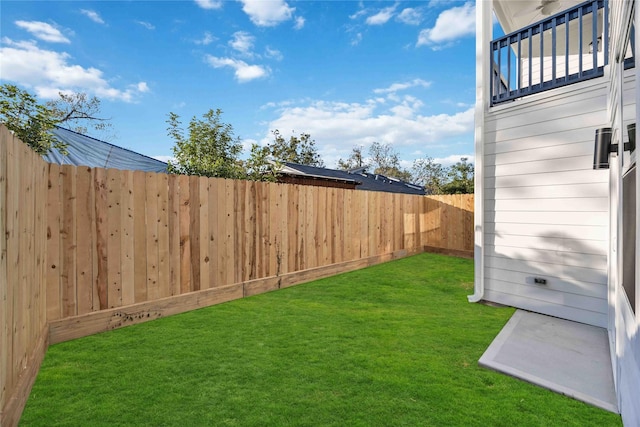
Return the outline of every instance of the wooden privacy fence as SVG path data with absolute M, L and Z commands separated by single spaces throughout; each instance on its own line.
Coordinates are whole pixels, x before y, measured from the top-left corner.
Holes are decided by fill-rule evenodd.
M 17 423 L 47 347 L 48 329 L 46 314 L 46 206 L 47 184 L 47 164 L 27 146 L 11 135 L 5 127 L 0 126 L 0 426 L 13 426 Z
M 473 250 L 473 195 L 426 197 L 320 187 L 230 180 L 81 167 L 49 165 L 0 126 L 0 232 L 3 236 L 0 261 L 0 404 L 0 425 L 14 425 L 19 417 L 48 344 L 291 285 L 427 250 L 469 255 Z
M 472 196 L 444 196 L 432 198 L 400 194 L 348 190 L 344 189 L 257 182 L 68 166 L 49 165 L 47 203 L 47 319 L 51 321 L 239 283 L 250 283 L 257 279 L 285 277 L 291 273 L 351 262 L 399 252 L 412 253 L 423 251 L 425 246 L 463 252 L 473 250 L 472 219 Z M 74 321 L 56 325 L 55 329 L 68 332 Z M 52 342 L 75 337 L 52 334 Z M 245 284 L 242 294 L 253 291 Z

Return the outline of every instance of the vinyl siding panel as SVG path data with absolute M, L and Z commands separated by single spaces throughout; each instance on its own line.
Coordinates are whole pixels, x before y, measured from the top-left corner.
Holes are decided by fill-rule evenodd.
M 485 121 L 484 192 L 485 298 L 491 301 L 598 326 L 606 326 L 607 299 L 608 203 L 608 172 L 592 170 L 594 130 L 607 125 L 607 85 L 604 77 L 562 89 L 558 89 L 489 110 Z M 545 278 L 546 284 L 535 284 L 535 277 Z

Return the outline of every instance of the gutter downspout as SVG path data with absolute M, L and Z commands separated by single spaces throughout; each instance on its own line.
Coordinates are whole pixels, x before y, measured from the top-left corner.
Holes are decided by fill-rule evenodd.
M 493 0 L 476 0 L 476 95 L 475 118 L 475 154 L 474 199 L 474 294 L 468 296 L 468 302 L 475 303 L 481 301 L 484 296 L 484 261 L 485 257 L 484 238 L 484 144 L 485 112 L 489 109 L 491 95 L 489 91 L 491 74 L 490 73 L 491 67 L 489 50 L 492 34 L 492 21 Z

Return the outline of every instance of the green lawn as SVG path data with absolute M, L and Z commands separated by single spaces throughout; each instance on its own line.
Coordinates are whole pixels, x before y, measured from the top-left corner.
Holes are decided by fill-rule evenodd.
M 472 293 L 473 263 L 469 260 L 430 254 L 423 254 L 327 279 L 52 346 L 46 356 L 20 423 L 24 426 L 361 426 L 621 426 L 620 417 L 518 380 L 478 367 L 478 359 L 514 311 L 468 303 L 465 296 Z

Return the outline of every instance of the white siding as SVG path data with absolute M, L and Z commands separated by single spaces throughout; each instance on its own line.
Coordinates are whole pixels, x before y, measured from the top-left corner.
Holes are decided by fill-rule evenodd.
M 484 189 L 485 299 L 546 314 L 604 327 L 607 323 L 608 180 L 608 172 L 592 170 L 594 129 L 607 126 L 607 79 L 601 78 L 546 92 L 490 109 L 485 119 L 484 145 Z M 546 284 L 536 284 L 534 278 L 546 279 Z

